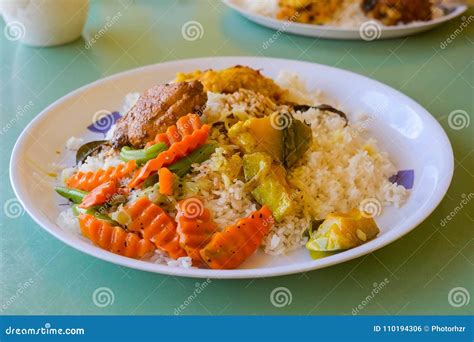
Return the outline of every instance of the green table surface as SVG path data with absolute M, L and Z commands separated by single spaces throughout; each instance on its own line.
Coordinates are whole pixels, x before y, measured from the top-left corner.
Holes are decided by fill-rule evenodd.
M 83 38 L 67 45 L 53 48 L 31 48 L 6 39 L 1 33 L 1 158 L 0 181 L 1 212 L 0 314 L 173 314 L 181 307 L 180 314 L 226 315 L 231 314 L 352 314 L 360 304 L 358 314 L 404 315 L 419 314 L 473 314 L 474 291 L 473 200 L 474 155 L 473 151 L 474 123 L 465 123 L 463 129 L 452 129 L 448 123 L 448 115 L 455 110 L 464 110 L 472 120 L 474 93 L 473 60 L 474 24 L 469 24 L 444 50 L 439 45 L 460 27 L 461 17 L 430 32 L 407 38 L 373 42 L 321 40 L 282 33 L 266 50 L 261 47 L 275 32 L 250 22 L 217 1 L 124 1 L 92 1 Z M 14 204 L 14 195 L 8 177 L 9 158 L 16 139 L 27 124 L 49 104 L 81 86 L 109 75 L 144 65 L 185 58 L 245 55 L 298 59 L 342 68 L 371 77 L 402 91 L 428 109 L 445 129 L 453 146 L 455 157 L 454 177 L 446 197 L 428 219 L 406 236 L 376 252 L 342 264 L 301 274 L 254 280 L 212 280 L 206 284 L 201 280 L 148 273 L 122 267 L 96 259 L 67 246 L 47 233 L 26 214 L 6 216 L 5 208 Z M 180 31 L 183 24 L 192 20 L 200 22 L 204 30 L 202 38 L 195 41 L 184 40 Z M 272 290 L 284 286 L 291 294 L 291 301 L 280 307 L 273 305 L 270 299 Z M 119 13 L 119 18 L 88 50 L 84 43 L 102 29 L 108 20 Z M 92 295 L 103 287 L 109 288 L 114 300 L 95 305 Z M 385 286 L 375 294 L 373 285 L 384 282 Z M 452 212 L 454 217 L 443 226 L 442 219 Z M 194 296 L 197 285 L 205 289 Z M 1 21 L 0 27 L 2 34 L 6 23 Z M 466 16 L 474 15 L 472 8 Z

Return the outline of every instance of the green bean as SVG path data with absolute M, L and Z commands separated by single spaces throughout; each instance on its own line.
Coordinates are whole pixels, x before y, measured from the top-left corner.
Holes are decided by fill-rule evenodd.
M 58 194 L 67 199 L 75 203 L 81 203 L 84 197 L 84 196 L 88 194 L 87 192 L 76 189 L 72 189 L 61 187 L 55 187 L 54 189 Z
M 114 220 L 109 217 L 108 215 L 100 213 L 100 212 L 96 210 L 91 208 L 87 209 L 81 208 L 77 205 L 75 203 L 72 207 L 73 213 L 76 217 L 82 214 L 88 214 L 93 216 L 100 220 L 106 221 L 114 225 L 120 226 L 120 224 Z
M 168 169 L 180 177 L 185 176 L 191 169 L 192 164 L 201 163 L 207 160 L 214 152 L 217 147 L 217 144 L 205 144 L 191 153 L 187 156 L 182 158 L 178 161 L 170 165 Z
M 166 150 L 169 147 L 164 143 L 158 143 L 144 149 L 134 150 L 130 148 L 131 147 L 126 146 L 122 148 L 120 153 L 120 157 L 123 161 L 127 161 L 134 160 L 139 164 L 145 163 L 149 160 L 154 158 L 160 153 Z

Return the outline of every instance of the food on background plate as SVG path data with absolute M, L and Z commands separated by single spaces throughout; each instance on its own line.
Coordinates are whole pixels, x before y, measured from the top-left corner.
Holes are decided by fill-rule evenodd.
M 174 266 L 219 269 L 237 268 L 259 249 L 276 257 L 306 246 L 313 257 L 322 257 L 361 245 L 375 238 L 380 231 L 372 216 L 380 215 L 385 205 L 401 206 L 409 193 L 403 186 L 388 181 L 397 171 L 384 151 L 379 151 L 375 141 L 365 137 L 363 126 L 349 120 L 344 112 L 324 103 L 319 93 L 310 90 L 293 74 L 284 71 L 274 80 L 249 67 L 237 66 L 225 69 L 179 73 L 173 83 L 155 86 L 129 104 L 129 109 L 108 135 L 112 140 L 89 142 L 77 150 L 77 165 L 63 170 L 61 184 L 54 190 L 73 204 L 57 220 L 62 227 L 74 229 L 99 247 L 116 254 Z M 367 199 L 379 205 L 377 212 L 365 207 Z
M 427 21 L 432 19 L 433 15 L 433 2 L 430 0 L 363 0 L 362 4 L 362 8 L 368 17 L 380 20 L 385 25 L 389 26 L 396 25 L 399 23 L 409 23 L 415 21 Z
M 442 0 L 268 0 L 262 1 L 244 0 L 243 4 L 250 11 L 282 20 L 308 24 L 337 26 L 344 27 L 358 27 L 365 22 L 371 19 L 378 21 L 382 25 L 391 26 L 421 21 L 428 21 L 442 16 L 450 12 L 452 5 L 448 1 Z

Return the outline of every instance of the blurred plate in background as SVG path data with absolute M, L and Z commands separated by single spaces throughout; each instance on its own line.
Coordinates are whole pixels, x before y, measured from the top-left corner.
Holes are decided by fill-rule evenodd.
M 384 26 L 369 18 L 357 28 L 351 28 L 323 25 L 307 24 L 284 21 L 250 11 L 244 5 L 244 0 L 222 0 L 226 5 L 235 10 L 248 19 L 259 24 L 279 31 L 300 35 L 318 38 L 348 40 L 361 40 L 370 41 L 380 39 L 385 39 L 403 37 L 412 35 L 430 30 L 450 20 L 459 16 L 467 10 L 467 6 L 463 5 L 459 5 L 452 9 L 450 13 L 436 19 L 424 22 L 419 21 L 408 24 L 404 24 L 393 26 Z

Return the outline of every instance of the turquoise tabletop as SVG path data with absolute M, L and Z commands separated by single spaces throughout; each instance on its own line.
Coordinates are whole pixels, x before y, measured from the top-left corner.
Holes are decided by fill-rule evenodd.
M 474 247 L 473 243 L 474 201 L 474 155 L 473 151 L 474 123 L 470 122 L 474 108 L 473 74 L 474 12 L 471 8 L 465 15 L 429 32 L 407 38 L 371 42 L 322 40 L 282 33 L 266 50 L 262 46 L 275 32 L 248 21 L 219 2 L 210 0 L 138 1 L 117 1 L 92 1 L 82 39 L 66 45 L 50 48 L 31 48 L 0 34 L 1 52 L 1 146 L 1 212 L 0 309 L 1 314 L 183 314 L 227 315 L 232 314 L 336 314 L 389 314 L 394 315 L 441 314 L 464 315 L 473 313 L 474 275 Z M 49 104 L 77 88 L 111 74 L 149 64 L 184 58 L 233 55 L 265 56 L 304 60 L 354 71 L 388 84 L 416 100 L 438 120 L 451 140 L 455 156 L 454 178 L 446 196 L 431 216 L 408 235 L 376 252 L 336 266 L 295 275 L 253 280 L 199 280 L 154 274 L 125 268 L 96 259 L 67 246 L 47 233 L 28 216 L 14 196 L 8 177 L 9 158 L 16 139 L 27 124 Z M 181 30 L 188 21 L 196 21 L 202 25 L 202 37 L 192 41 L 184 39 Z M 286 299 L 278 303 L 270 300 L 272 292 L 281 290 Z M 455 111 L 461 114 L 462 122 L 455 124 L 447 119 Z M 1 20 L 0 29 L 4 34 L 5 23 Z M 383 290 L 373 290 L 382 283 Z

